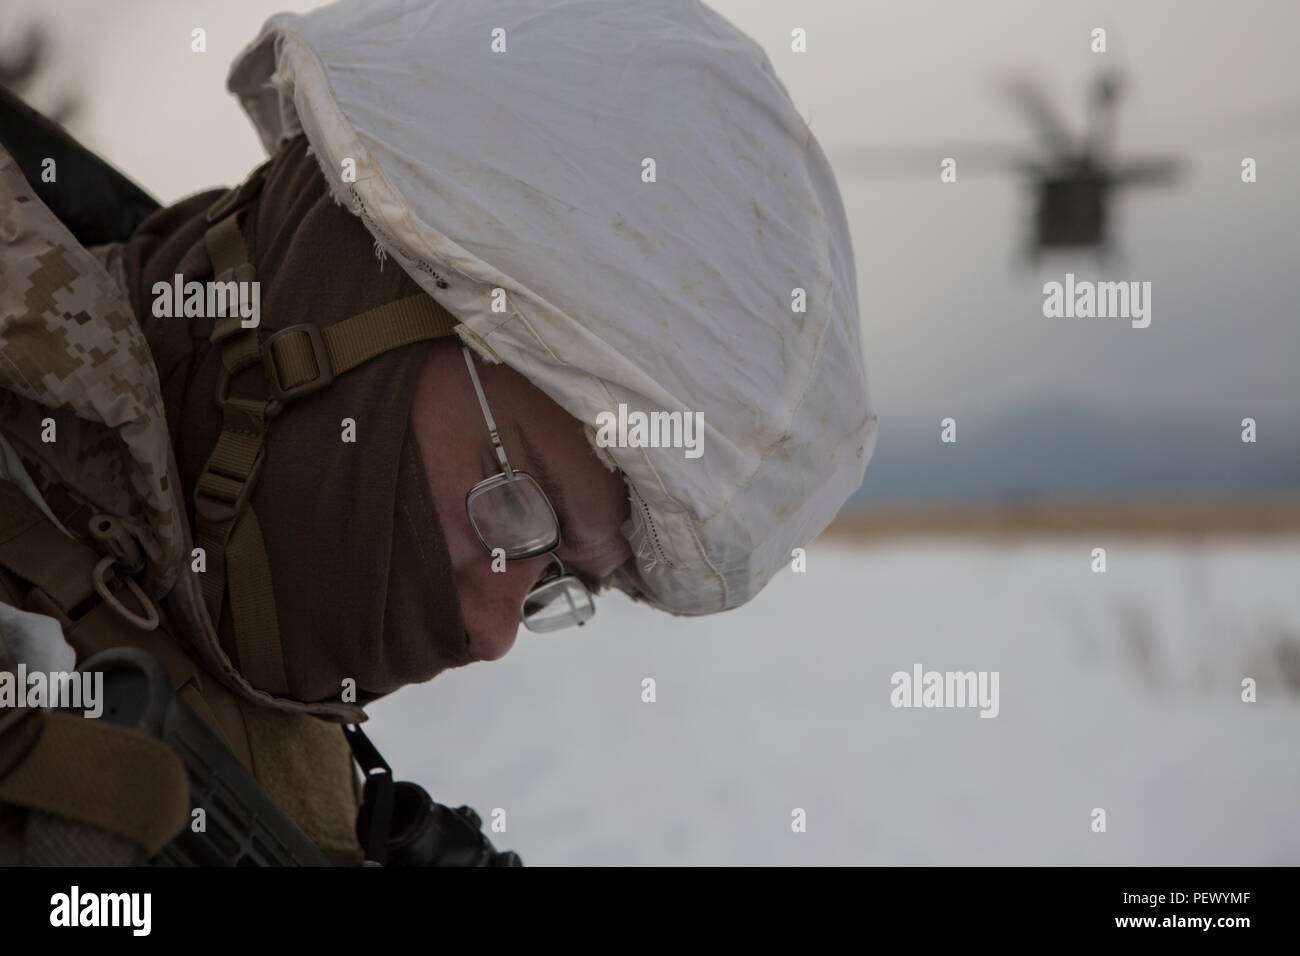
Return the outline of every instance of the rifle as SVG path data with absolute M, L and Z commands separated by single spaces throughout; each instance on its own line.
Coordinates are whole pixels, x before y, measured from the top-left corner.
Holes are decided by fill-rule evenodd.
M 96 653 L 78 669 L 103 673 L 103 720 L 150 735 L 166 744 L 182 759 L 189 782 L 191 810 L 202 809 L 205 825 L 199 832 L 188 826 L 147 863 L 159 866 L 329 866 L 329 861 L 210 729 L 173 692 L 167 672 L 155 657 L 140 648 L 120 647 Z M 418 866 L 523 866 L 516 853 L 496 851 L 481 830 L 481 821 L 468 806 L 452 810 L 433 801 L 424 789 L 412 783 L 391 781 L 391 770 L 358 727 L 345 729 L 368 777 L 357 831 L 367 842 L 367 865 Z

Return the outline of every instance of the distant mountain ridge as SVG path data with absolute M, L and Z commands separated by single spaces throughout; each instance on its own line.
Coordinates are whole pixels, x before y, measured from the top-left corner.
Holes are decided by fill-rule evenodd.
M 1120 498 L 1168 494 L 1226 494 L 1300 492 L 1300 423 L 1259 422 L 1256 443 L 1242 443 L 1240 417 L 1226 412 L 1220 417 L 1124 414 L 1057 398 L 1044 398 L 980 420 L 958 418 L 956 443 L 941 443 L 939 421 L 923 426 L 891 428 L 884 415 L 876 448 L 862 486 L 847 505 L 1014 502 L 1050 498 Z

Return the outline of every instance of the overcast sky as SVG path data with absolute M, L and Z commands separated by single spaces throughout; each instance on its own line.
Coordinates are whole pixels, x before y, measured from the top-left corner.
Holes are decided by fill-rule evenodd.
M 1041 0 L 862 2 L 855 0 L 726 0 L 711 5 L 761 43 L 839 173 L 857 256 L 863 333 L 873 396 L 883 423 L 934 427 L 943 416 L 981 415 L 1051 393 L 1145 414 L 1173 411 L 1234 423 L 1246 416 L 1300 426 L 1300 309 L 1293 283 L 1300 266 L 1300 70 L 1296 56 L 1300 3 L 1186 0 L 1048 3 Z M 240 179 L 264 157 L 250 125 L 223 85 L 229 63 L 272 12 L 308 10 L 317 4 L 216 0 L 124 0 L 116 2 L 8 0 L 0 14 L 0 38 L 12 39 L 15 25 L 37 16 L 56 26 L 56 60 L 34 98 L 45 103 L 59 88 L 85 86 L 86 105 L 73 127 L 77 134 L 164 202 Z M 1025 189 L 1010 176 L 961 174 L 962 144 L 997 142 L 1033 147 L 1031 130 L 998 92 L 996 79 L 1011 70 L 1040 78 L 1072 124 L 1081 127 L 1087 82 L 1102 65 L 1123 69 L 1131 81 L 1119 113 L 1119 155 L 1175 155 L 1190 164 L 1179 186 L 1136 190 L 1117 206 L 1120 259 L 1101 268 L 1088 256 L 1048 260 L 1036 269 L 1015 269 L 1025 224 Z M 1044 319 L 1042 284 L 1071 271 L 1081 278 L 1151 281 L 1153 314 L 1150 329 L 1136 330 L 1120 320 Z M 959 169 L 957 184 L 939 183 L 937 154 L 910 176 L 861 176 L 849 167 L 850 149 L 862 145 L 950 144 Z M 1242 185 L 1238 166 L 1245 155 L 1258 160 L 1259 183 Z M 1090 52 L 1090 30 L 1108 29 L 1109 51 Z M 207 29 L 208 53 L 190 52 L 190 30 Z M 790 30 L 806 29 L 808 52 L 790 51 Z

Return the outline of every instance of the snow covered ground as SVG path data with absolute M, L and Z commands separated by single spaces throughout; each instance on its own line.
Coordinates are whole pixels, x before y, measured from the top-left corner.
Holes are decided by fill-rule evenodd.
M 751 605 L 723 615 L 677 620 L 609 593 L 597 596 L 598 616 L 584 629 L 542 636 L 524 632 L 506 659 L 453 671 L 373 706 L 368 730 L 401 779 L 414 779 L 443 803 L 506 810 L 507 833 L 491 834 L 496 847 L 517 849 L 528 865 L 1041 864 L 1300 864 L 1300 542 L 1186 545 L 1083 539 L 1020 544 L 918 543 L 857 547 L 820 541 L 808 550 L 806 573 L 783 572 Z M 920 664 L 929 671 L 999 671 L 1000 714 L 983 720 L 974 709 L 897 709 L 890 705 L 891 675 Z M 1108 572 L 1093 574 L 1091 549 L 1106 546 Z M 1241 681 L 1257 679 L 1259 702 L 1242 703 Z M 807 832 L 791 832 L 792 809 L 806 810 Z M 1107 832 L 1092 833 L 1093 808 L 1105 808 Z M 642 679 L 656 680 L 657 702 L 642 702 Z

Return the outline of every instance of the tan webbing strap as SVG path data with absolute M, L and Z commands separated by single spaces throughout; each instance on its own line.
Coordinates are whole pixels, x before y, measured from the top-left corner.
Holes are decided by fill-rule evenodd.
M 267 423 L 266 402 L 228 396 L 223 407 L 223 429 L 196 486 L 196 543 L 206 551 L 208 563 L 200 584 L 215 627 L 219 625 L 222 596 L 229 589 L 239 665 L 245 676 L 256 686 L 278 696 L 288 692 L 279 636 L 270 568 L 257 519 L 249 500 L 263 464 Z
M 291 326 L 270 337 L 267 342 L 267 353 L 274 367 L 271 379 L 273 385 L 292 396 L 293 391 L 322 378 L 327 381 L 387 351 L 423 340 L 451 336 L 458 321 L 427 294 L 421 293 L 374 308 L 318 331 L 329 363 L 325 369 L 320 367 L 321 358 L 308 326 Z M 279 397 L 273 387 L 273 396 Z
M 254 275 L 239 222 L 239 209 L 217 222 L 205 232 L 205 244 L 213 267 L 214 281 L 226 282 L 233 279 L 251 281 Z
M 29 740 L 18 741 L 28 752 L 0 780 L 0 801 L 45 812 L 87 824 L 133 841 L 153 857 L 187 825 L 190 807 L 189 786 L 183 763 L 166 744 L 136 731 L 70 714 L 54 712 L 28 718 L 41 721 L 40 735 L 32 745 Z M 0 749 L 9 741 L 0 737 Z
M 0 566 L 43 591 L 65 614 L 95 593 L 92 574 L 100 556 L 88 548 L 78 546 L 45 518 L 15 484 L 0 480 Z
M 219 623 L 222 596 L 226 581 L 224 562 L 224 550 L 237 516 L 246 505 L 262 464 L 267 423 L 265 402 L 228 397 L 223 408 L 223 429 L 196 484 L 194 494 L 196 509 L 196 544 L 205 550 L 207 566 L 201 582 L 206 604 L 215 625 Z
M 10 770 L 22 762 L 41 738 L 41 710 L 24 707 L 14 707 L 0 713 L 0 779 L 4 778 Z M 17 668 L 8 655 L 2 669 L 15 673 Z
M 213 268 L 214 282 L 253 282 L 256 276 L 239 223 L 240 209 L 219 221 L 205 232 L 205 243 Z M 260 340 L 256 330 L 242 327 L 240 316 L 216 318 L 210 340 L 214 344 L 226 342 L 222 355 L 224 366 L 231 377 L 260 360 Z
M 263 463 L 267 425 L 275 410 L 271 401 L 228 396 L 223 388 L 218 392 L 223 414 L 223 429 L 195 487 L 195 544 L 204 549 L 207 565 L 201 580 L 204 601 L 215 628 L 220 626 L 223 598 L 229 590 L 240 668 L 253 685 L 274 694 L 285 694 L 287 689 L 268 561 L 257 523 L 249 502 Z M 205 232 L 205 242 L 213 267 L 215 281 L 255 281 L 255 271 L 249 260 L 236 209 Z M 243 328 L 238 317 L 217 318 L 209 340 L 221 345 L 226 381 L 261 360 L 260 330 Z
M 215 343 L 223 343 L 222 359 L 226 372 L 232 377 L 242 371 L 259 363 L 262 356 L 261 339 L 256 329 L 244 329 L 237 318 L 219 319 L 209 340 Z
M 227 546 L 227 563 L 233 620 L 240 664 L 246 676 L 257 675 L 256 685 L 269 692 L 278 695 L 287 694 L 289 689 L 279 634 L 277 613 L 269 564 L 258 521 L 252 507 L 246 509 L 236 524 Z

